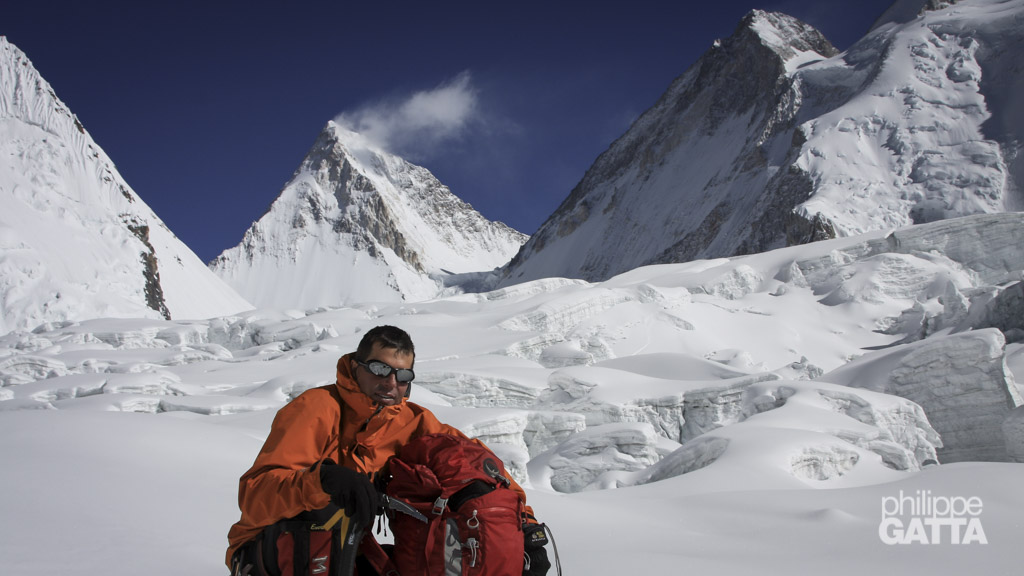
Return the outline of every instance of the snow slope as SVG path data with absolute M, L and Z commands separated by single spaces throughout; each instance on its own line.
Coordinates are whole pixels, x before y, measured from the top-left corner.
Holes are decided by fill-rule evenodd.
M 498 222 L 491 222 L 456 197 L 428 171 L 384 151 L 360 135 L 331 121 L 323 130 L 306 158 L 265 215 L 252 225 L 239 245 L 226 251 L 210 264 L 212 269 L 249 300 L 261 306 L 307 309 L 371 300 L 421 300 L 436 297 L 449 284 L 466 281 L 465 273 L 487 273 L 507 263 L 527 237 Z
M 189 248 L 182 244 L 120 176 L 112 162 L 34 68 L 23 52 L 0 36 L 0 249 L 0 333 L 15 329 L 30 329 L 42 324 L 101 317 L 144 317 L 203 318 L 247 310 L 252 306 L 210 272 Z
M 1024 0 L 968 0 L 927 4 L 934 9 L 918 11 L 925 2 L 901 2 L 861 40 L 841 54 L 815 29 L 784 14 L 753 11 L 745 17 L 731 37 L 716 42 L 597 160 L 555 213 L 544 223 L 505 270 L 502 286 L 555 275 L 599 281 L 642 265 L 753 253 L 821 239 L 848 236 L 958 216 L 1024 210 L 1020 154 L 1024 131 L 1018 100 L 1023 81 L 1018 60 L 1024 45 Z
M 418 303 L 379 302 L 305 313 L 262 310 L 206 320 L 101 319 L 0 337 L 0 455 L 8 465 L 0 468 L 0 572 L 14 574 L 221 574 L 227 527 L 237 519 L 235 484 L 260 448 L 276 408 L 306 389 L 333 381 L 336 357 L 353 349 L 367 328 L 388 322 L 409 330 L 418 346 L 413 399 L 494 448 L 526 486 L 534 510 L 553 527 L 565 573 L 713 571 L 726 574 L 1017 573 L 1024 464 L 1011 462 L 1024 441 L 1014 430 L 1021 410 L 982 402 L 1000 384 L 1007 402 L 1020 402 L 1014 373 L 1024 369 L 1020 313 L 1007 316 L 1017 327 L 992 328 L 989 315 L 1024 281 L 1024 214 L 983 215 L 781 249 L 763 254 L 639 268 L 601 283 L 551 278 L 480 294 L 464 294 Z M 894 530 L 927 519 L 896 504 L 914 498 L 977 500 L 977 515 L 948 517 L 983 529 L 912 533 L 906 540 Z M 965 401 L 951 405 L 921 396 L 916 369 L 923 367 L 933 390 Z M 968 353 L 944 364 L 965 339 L 986 343 L 988 355 Z M 995 463 L 987 441 L 1002 434 L 1008 451 Z M 941 456 L 947 439 L 955 437 L 955 464 Z M 983 439 L 956 434 L 986 425 Z M 989 427 L 993 417 L 1007 423 L 1000 432 Z

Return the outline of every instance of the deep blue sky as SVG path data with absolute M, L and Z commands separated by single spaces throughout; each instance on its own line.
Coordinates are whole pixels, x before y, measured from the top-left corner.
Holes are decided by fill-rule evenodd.
M 486 216 L 531 234 L 559 204 L 601 152 L 718 38 L 729 37 L 744 14 L 754 8 L 788 13 L 814 25 L 842 50 L 861 37 L 892 0 L 824 0 L 661 2 L 373 2 L 107 2 L 34 0 L 7 3 L 0 14 L 0 33 L 22 50 L 114 162 L 126 181 L 205 262 L 238 243 L 248 226 L 266 211 L 326 123 L 339 114 L 384 116 L 414 94 L 454 85 L 472 97 L 473 111 L 459 129 L 432 135 L 427 129 L 397 137 L 396 151 L 426 168 Z

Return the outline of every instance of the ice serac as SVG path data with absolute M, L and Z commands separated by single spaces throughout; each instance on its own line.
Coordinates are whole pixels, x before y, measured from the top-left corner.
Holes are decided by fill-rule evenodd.
M 252 306 L 218 278 L 164 224 L 121 177 L 113 163 L 22 52 L 0 36 L 0 155 L 5 163 L 0 182 L 0 333 L 34 328 L 40 324 L 78 321 L 100 317 L 204 318 L 246 310 Z
M 633 378 L 616 394 L 607 389 L 623 383 L 624 375 L 592 367 L 578 367 L 557 372 L 551 376 L 552 389 L 539 400 L 547 408 L 585 416 L 586 427 L 541 454 L 531 448 L 533 470 L 548 469 L 547 480 L 555 491 L 570 492 L 634 485 L 662 480 L 708 467 L 735 451 L 743 452 L 754 437 L 778 433 L 786 449 L 763 456 L 766 466 L 787 471 L 787 480 L 821 482 L 845 476 L 858 464 L 898 471 L 919 470 L 923 464 L 934 460 L 942 441 L 920 406 L 904 398 L 822 382 L 782 380 L 770 373 L 717 381 L 660 383 L 655 379 Z M 794 422 L 815 434 L 795 443 L 785 430 Z M 678 392 L 651 397 L 653 392 L 675 388 Z
M 1024 462 L 1024 407 L 1017 407 L 1009 413 L 1002 423 L 1002 429 L 1006 442 L 1007 455 L 1010 460 L 1016 462 Z
M 1016 102 L 1024 81 L 1016 56 L 1024 47 L 1024 1 L 973 0 L 955 3 L 920 2 L 883 22 L 841 55 L 813 28 L 785 15 L 755 11 L 746 16 L 732 36 L 718 42 L 668 88 L 667 93 L 600 156 L 572 192 L 504 270 L 505 285 L 547 276 L 603 280 L 641 265 L 764 252 L 771 249 L 974 214 L 1023 210 L 1021 144 L 1024 140 L 1024 121 Z
M 352 302 L 422 300 L 437 296 L 455 277 L 462 281 L 467 274 L 489 272 L 505 264 L 527 238 L 500 222 L 491 222 L 452 193 L 428 171 L 389 153 L 332 121 L 326 125 L 297 171 L 263 217 L 252 225 L 239 245 L 226 251 L 210 264 L 213 270 L 258 306 L 304 308 L 345 305 Z
M 902 343 L 916 341 L 937 333 L 994 327 L 1002 330 L 1011 342 L 1022 337 L 1022 304 L 1020 279 L 1024 278 L 1024 263 L 1019 240 L 1024 232 L 1024 213 L 1003 213 L 962 217 L 899 229 L 885 236 L 849 244 L 844 248 L 795 262 L 778 279 L 812 288 L 824 304 L 838 305 L 855 301 L 903 301 L 909 304 L 899 315 L 882 318 L 878 325 L 880 332 L 904 335 Z
M 823 380 L 853 387 L 862 387 L 909 399 L 922 407 L 932 425 L 942 438 L 942 447 L 937 452 L 939 460 L 944 463 L 964 461 L 1007 461 L 1021 448 L 1008 452 L 1003 423 L 1013 411 L 1024 403 L 1015 385 L 1013 374 L 1007 369 L 1004 357 L 1005 341 L 1001 332 L 991 328 L 947 336 L 938 336 L 906 346 L 869 354 L 821 378 Z

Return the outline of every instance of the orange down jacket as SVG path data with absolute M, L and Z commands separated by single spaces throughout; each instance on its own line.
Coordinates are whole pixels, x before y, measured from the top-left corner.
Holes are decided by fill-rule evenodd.
M 228 534 L 229 546 L 226 559 L 228 567 L 236 550 L 259 533 L 266 526 L 309 510 L 317 510 L 328 505 L 330 498 L 321 488 L 318 464 L 328 459 L 361 472 L 375 473 L 410 439 L 429 433 L 447 433 L 465 437 L 459 430 L 441 422 L 427 409 L 405 400 L 394 406 L 380 407 L 359 390 L 350 369 L 350 354 L 338 360 L 336 384 L 307 390 L 282 408 L 275 417 L 269 434 L 252 467 L 239 479 L 240 520 L 232 526 Z M 525 504 L 525 493 L 513 480 L 513 486 Z

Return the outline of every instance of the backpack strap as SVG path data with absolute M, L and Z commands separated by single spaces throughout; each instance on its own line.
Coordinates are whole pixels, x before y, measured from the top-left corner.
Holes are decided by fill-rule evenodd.
M 294 542 L 293 565 L 293 576 L 307 575 L 308 571 L 310 550 L 310 535 L 308 530 L 301 529 L 291 531 Z

